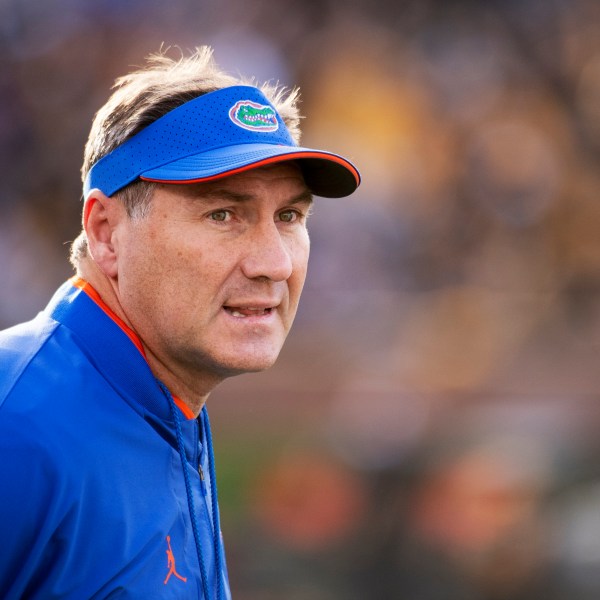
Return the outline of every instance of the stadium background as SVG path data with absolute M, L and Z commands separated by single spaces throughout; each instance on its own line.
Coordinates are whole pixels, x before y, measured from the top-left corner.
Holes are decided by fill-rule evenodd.
M 294 330 L 276 368 L 228 381 L 209 400 L 216 442 L 224 530 L 235 600 L 411 599 L 428 600 L 589 600 L 600 598 L 600 371 L 598 360 L 600 333 L 600 4 L 594 0 L 345 0 L 221 0 L 0 0 L 0 327 L 32 317 L 70 272 L 67 243 L 79 232 L 81 152 L 93 114 L 105 100 L 112 81 L 162 46 L 212 45 L 223 68 L 302 87 L 305 144 L 328 147 L 351 157 L 362 170 L 365 183 L 350 200 L 319 200 L 311 224 L 313 251 L 303 302 Z

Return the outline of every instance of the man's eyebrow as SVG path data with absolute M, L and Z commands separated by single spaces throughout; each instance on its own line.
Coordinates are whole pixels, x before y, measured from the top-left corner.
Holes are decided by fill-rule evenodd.
M 204 190 L 197 194 L 197 198 L 201 200 L 203 199 L 212 200 L 224 200 L 239 203 L 250 201 L 254 197 L 250 194 L 246 194 L 225 189 L 220 188 L 206 191 Z
M 289 201 L 289 204 L 297 204 L 302 203 L 313 204 L 313 195 L 311 191 L 307 189 Z
M 238 203 L 248 202 L 255 199 L 255 196 L 251 194 L 242 193 L 222 188 L 212 190 L 204 191 L 198 195 L 198 199 L 214 200 L 215 201 L 223 200 Z M 307 189 L 306 189 L 286 202 L 286 204 L 295 204 L 306 203 L 311 204 L 313 201 L 313 194 Z

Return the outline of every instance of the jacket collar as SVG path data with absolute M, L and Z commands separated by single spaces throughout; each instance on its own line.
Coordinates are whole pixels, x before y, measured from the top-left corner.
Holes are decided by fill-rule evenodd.
M 145 358 L 142 346 L 137 335 L 120 320 L 101 300 L 93 288 L 85 281 L 74 278 L 65 283 L 58 289 L 45 310 L 50 317 L 71 331 L 77 343 L 91 362 L 105 378 L 128 403 L 157 429 L 165 437 L 165 428 L 171 432 L 173 423 L 168 400 L 160 387 Z M 186 418 L 181 421 L 185 432 L 191 430 L 196 431 L 195 420 L 183 411 Z M 169 443 L 175 446 L 175 441 L 169 433 Z M 197 432 L 194 437 L 197 446 Z

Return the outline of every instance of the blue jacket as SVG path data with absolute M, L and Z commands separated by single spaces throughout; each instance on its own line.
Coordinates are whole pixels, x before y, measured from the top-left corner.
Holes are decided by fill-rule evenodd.
M 31 321 L 0 333 L 0 596 L 3 600 L 102 599 L 204 598 L 201 573 L 204 569 L 209 599 L 227 600 L 230 594 L 220 533 L 209 424 L 205 410 L 197 420 L 181 415 L 167 389 L 155 379 L 145 359 L 121 326 L 87 293 L 67 281 L 57 292 L 46 309 Z

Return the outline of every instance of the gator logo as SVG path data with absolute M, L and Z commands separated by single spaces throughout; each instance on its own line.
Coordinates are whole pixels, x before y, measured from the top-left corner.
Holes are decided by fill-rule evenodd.
M 277 131 L 278 127 L 277 115 L 272 107 L 259 104 L 249 100 L 240 100 L 229 110 L 229 116 L 233 123 L 243 128 L 254 131 L 267 132 Z

